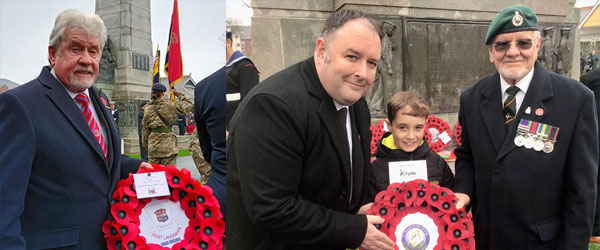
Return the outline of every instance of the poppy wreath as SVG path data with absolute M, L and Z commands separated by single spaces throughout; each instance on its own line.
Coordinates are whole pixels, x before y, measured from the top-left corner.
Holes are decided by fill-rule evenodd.
M 433 138 L 430 131 L 429 132 L 430 128 L 437 130 L 439 135 L 445 132 L 450 136 L 451 131 L 448 123 L 444 121 L 438 117 L 434 115 L 430 115 L 427 119 L 425 130 L 425 134 L 424 136 L 426 140 L 430 146 L 432 151 L 437 153 L 442 150 L 450 144 L 450 141 L 443 143 L 443 141 L 438 138 L 435 142 L 432 142 Z
M 370 147 L 372 157 L 375 153 L 377 148 L 377 145 L 383 135 L 384 135 L 385 131 L 383 130 L 384 126 L 384 120 L 381 120 L 376 126 L 372 126 L 371 124 L 371 130 L 372 134 Z
M 454 133 L 453 131 L 454 137 L 458 145 L 462 145 L 461 138 L 462 127 L 459 122 L 460 121 L 457 121 L 454 127 Z
M 174 165 L 168 166 L 153 164 L 154 169 L 139 169 L 137 173 L 143 173 L 164 171 L 165 173 L 171 195 L 162 197 L 138 199 L 133 180 L 133 174 L 130 173 L 128 178 L 119 181 L 112 197 L 109 219 L 104 222 L 102 229 L 109 250 L 169 250 L 213 250 L 222 249 L 225 225 L 218 201 L 214 196 L 211 188 L 192 178 L 190 172 L 186 169 L 178 170 Z M 140 216 L 143 208 L 154 199 L 167 199 L 175 202 L 179 201 L 180 205 L 189 221 L 188 226 L 185 230 L 184 239 L 169 248 L 146 242 L 146 238 L 140 234 Z
M 466 213 L 464 208 L 456 209 L 455 205 L 458 200 L 451 190 L 435 184 L 431 184 L 424 180 L 418 179 L 409 182 L 397 183 L 393 183 L 385 190 L 378 193 L 371 208 L 367 210 L 367 214 L 376 215 L 381 217 L 386 221 L 382 224 L 376 225 L 379 230 L 387 235 L 392 241 L 397 242 L 396 235 L 396 229 L 404 217 L 410 214 L 419 213 L 424 214 L 431 218 L 437 227 L 439 236 L 435 245 L 434 250 L 474 250 L 475 247 L 472 218 L 471 214 Z M 393 249 L 397 250 L 400 248 L 396 245 Z

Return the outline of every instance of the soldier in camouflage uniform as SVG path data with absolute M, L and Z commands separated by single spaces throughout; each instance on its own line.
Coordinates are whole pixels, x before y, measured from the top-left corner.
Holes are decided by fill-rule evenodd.
M 210 175 L 211 171 L 211 167 L 210 163 L 205 160 L 202 153 L 199 142 L 197 131 L 196 127 L 190 137 L 189 147 L 193 160 L 197 168 L 201 175 L 201 179 L 200 182 L 205 185 Z
M 150 162 L 168 166 L 169 165 L 175 165 L 178 152 L 177 143 L 177 138 L 171 129 L 177 118 L 178 114 L 185 114 L 185 103 L 189 104 L 187 108 L 193 107 L 192 102 L 179 92 L 172 90 L 179 100 L 174 103 L 169 102 L 165 97 L 166 87 L 161 84 L 155 84 L 152 88 L 152 99 L 147 107 L 142 120 L 142 126 L 143 146 L 147 149 Z

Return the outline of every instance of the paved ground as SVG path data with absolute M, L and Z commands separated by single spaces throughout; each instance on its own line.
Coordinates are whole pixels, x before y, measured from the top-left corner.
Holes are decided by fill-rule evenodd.
M 191 156 L 185 156 L 183 157 L 178 157 L 176 167 L 179 169 L 185 168 L 191 172 L 191 176 L 196 179 L 199 180 L 201 175 L 200 174 L 195 165 Z

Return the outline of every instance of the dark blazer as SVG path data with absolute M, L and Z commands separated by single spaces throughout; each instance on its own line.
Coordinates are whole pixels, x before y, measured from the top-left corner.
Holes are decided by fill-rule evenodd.
M 110 111 L 102 106 L 96 87 L 89 88 L 90 100 L 94 105 L 99 117 L 99 121 L 107 131 L 108 163 L 104 159 L 99 145 L 88 126 L 80 110 L 58 80 L 51 75 L 49 67 L 44 67 L 37 79 L 0 95 L 0 213 L 3 217 L 0 221 L 0 248 L 5 249 L 106 249 L 106 242 L 101 231 L 102 223 L 108 218 L 110 199 L 118 181 L 137 169 L 141 161 L 120 155 L 120 138 Z
M 597 116 L 600 122 L 600 107 L 599 109 L 600 103 L 600 69 L 596 69 L 581 76 L 580 81 L 591 90 L 593 91 L 595 98 L 595 102 L 597 110 Z M 600 236 L 600 196 L 600 191 L 599 189 L 597 193 L 596 204 L 594 222 L 592 236 Z M 597 180 L 600 181 L 600 176 Z M 600 183 L 598 187 L 600 190 Z
M 575 80 L 549 72 L 536 62 L 532 81 L 518 112 L 515 121 L 507 135 L 504 131 L 499 73 L 488 76 L 465 90 L 461 95 L 459 117 L 462 128 L 462 145 L 455 150 L 457 157 L 454 191 L 468 194 L 472 200 L 477 250 L 496 249 L 587 249 L 592 228 L 598 171 L 598 140 L 596 111 L 592 92 Z M 518 124 L 521 118 L 559 127 L 557 141 L 551 154 L 515 146 L 514 139 Z M 535 114 L 538 109 L 544 110 L 542 115 Z M 531 107 L 529 115 L 524 111 Z
M 226 111 L 225 88 L 226 84 L 225 75 L 225 66 L 199 82 L 195 88 L 195 97 L 194 116 L 196 120 L 196 127 L 201 149 L 205 160 L 211 163 L 211 174 L 207 183 L 213 190 L 215 196 L 219 201 L 224 217 L 226 209 L 226 162 L 225 158 L 226 144 L 225 132 L 226 126 Z
M 357 142 L 353 144 L 355 156 L 360 156 L 362 160 L 354 159 L 353 171 L 350 170 L 350 160 L 345 133 L 336 115 L 336 109 L 332 99 L 324 90 L 318 78 L 312 57 L 276 74 L 257 85 L 241 103 L 231 122 L 227 153 L 228 186 L 228 248 L 249 250 L 306 249 L 336 249 L 357 248 L 364 238 L 367 225 L 366 216 L 355 214 L 361 205 L 366 203 L 370 170 L 369 165 L 370 119 L 367 103 L 362 99 L 349 108 Z M 351 174 L 354 180 L 353 191 L 350 190 Z M 352 201 L 349 205 L 349 196 L 352 191 Z

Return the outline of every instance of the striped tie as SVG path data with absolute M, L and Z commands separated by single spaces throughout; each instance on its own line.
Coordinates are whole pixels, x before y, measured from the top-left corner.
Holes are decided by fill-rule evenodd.
M 505 131 L 508 133 L 513 122 L 515 118 L 516 110 L 516 93 L 520 90 L 519 88 L 515 86 L 510 86 L 506 91 L 509 95 L 507 99 L 505 100 L 504 104 L 503 111 L 505 118 Z
M 81 109 L 83 116 L 92 132 L 94 136 L 98 142 L 101 148 L 106 161 L 108 161 L 107 156 L 107 147 L 98 125 L 92 114 L 91 109 L 90 111 L 88 96 L 84 93 L 80 93 L 75 97 L 75 101 L 81 104 Z

